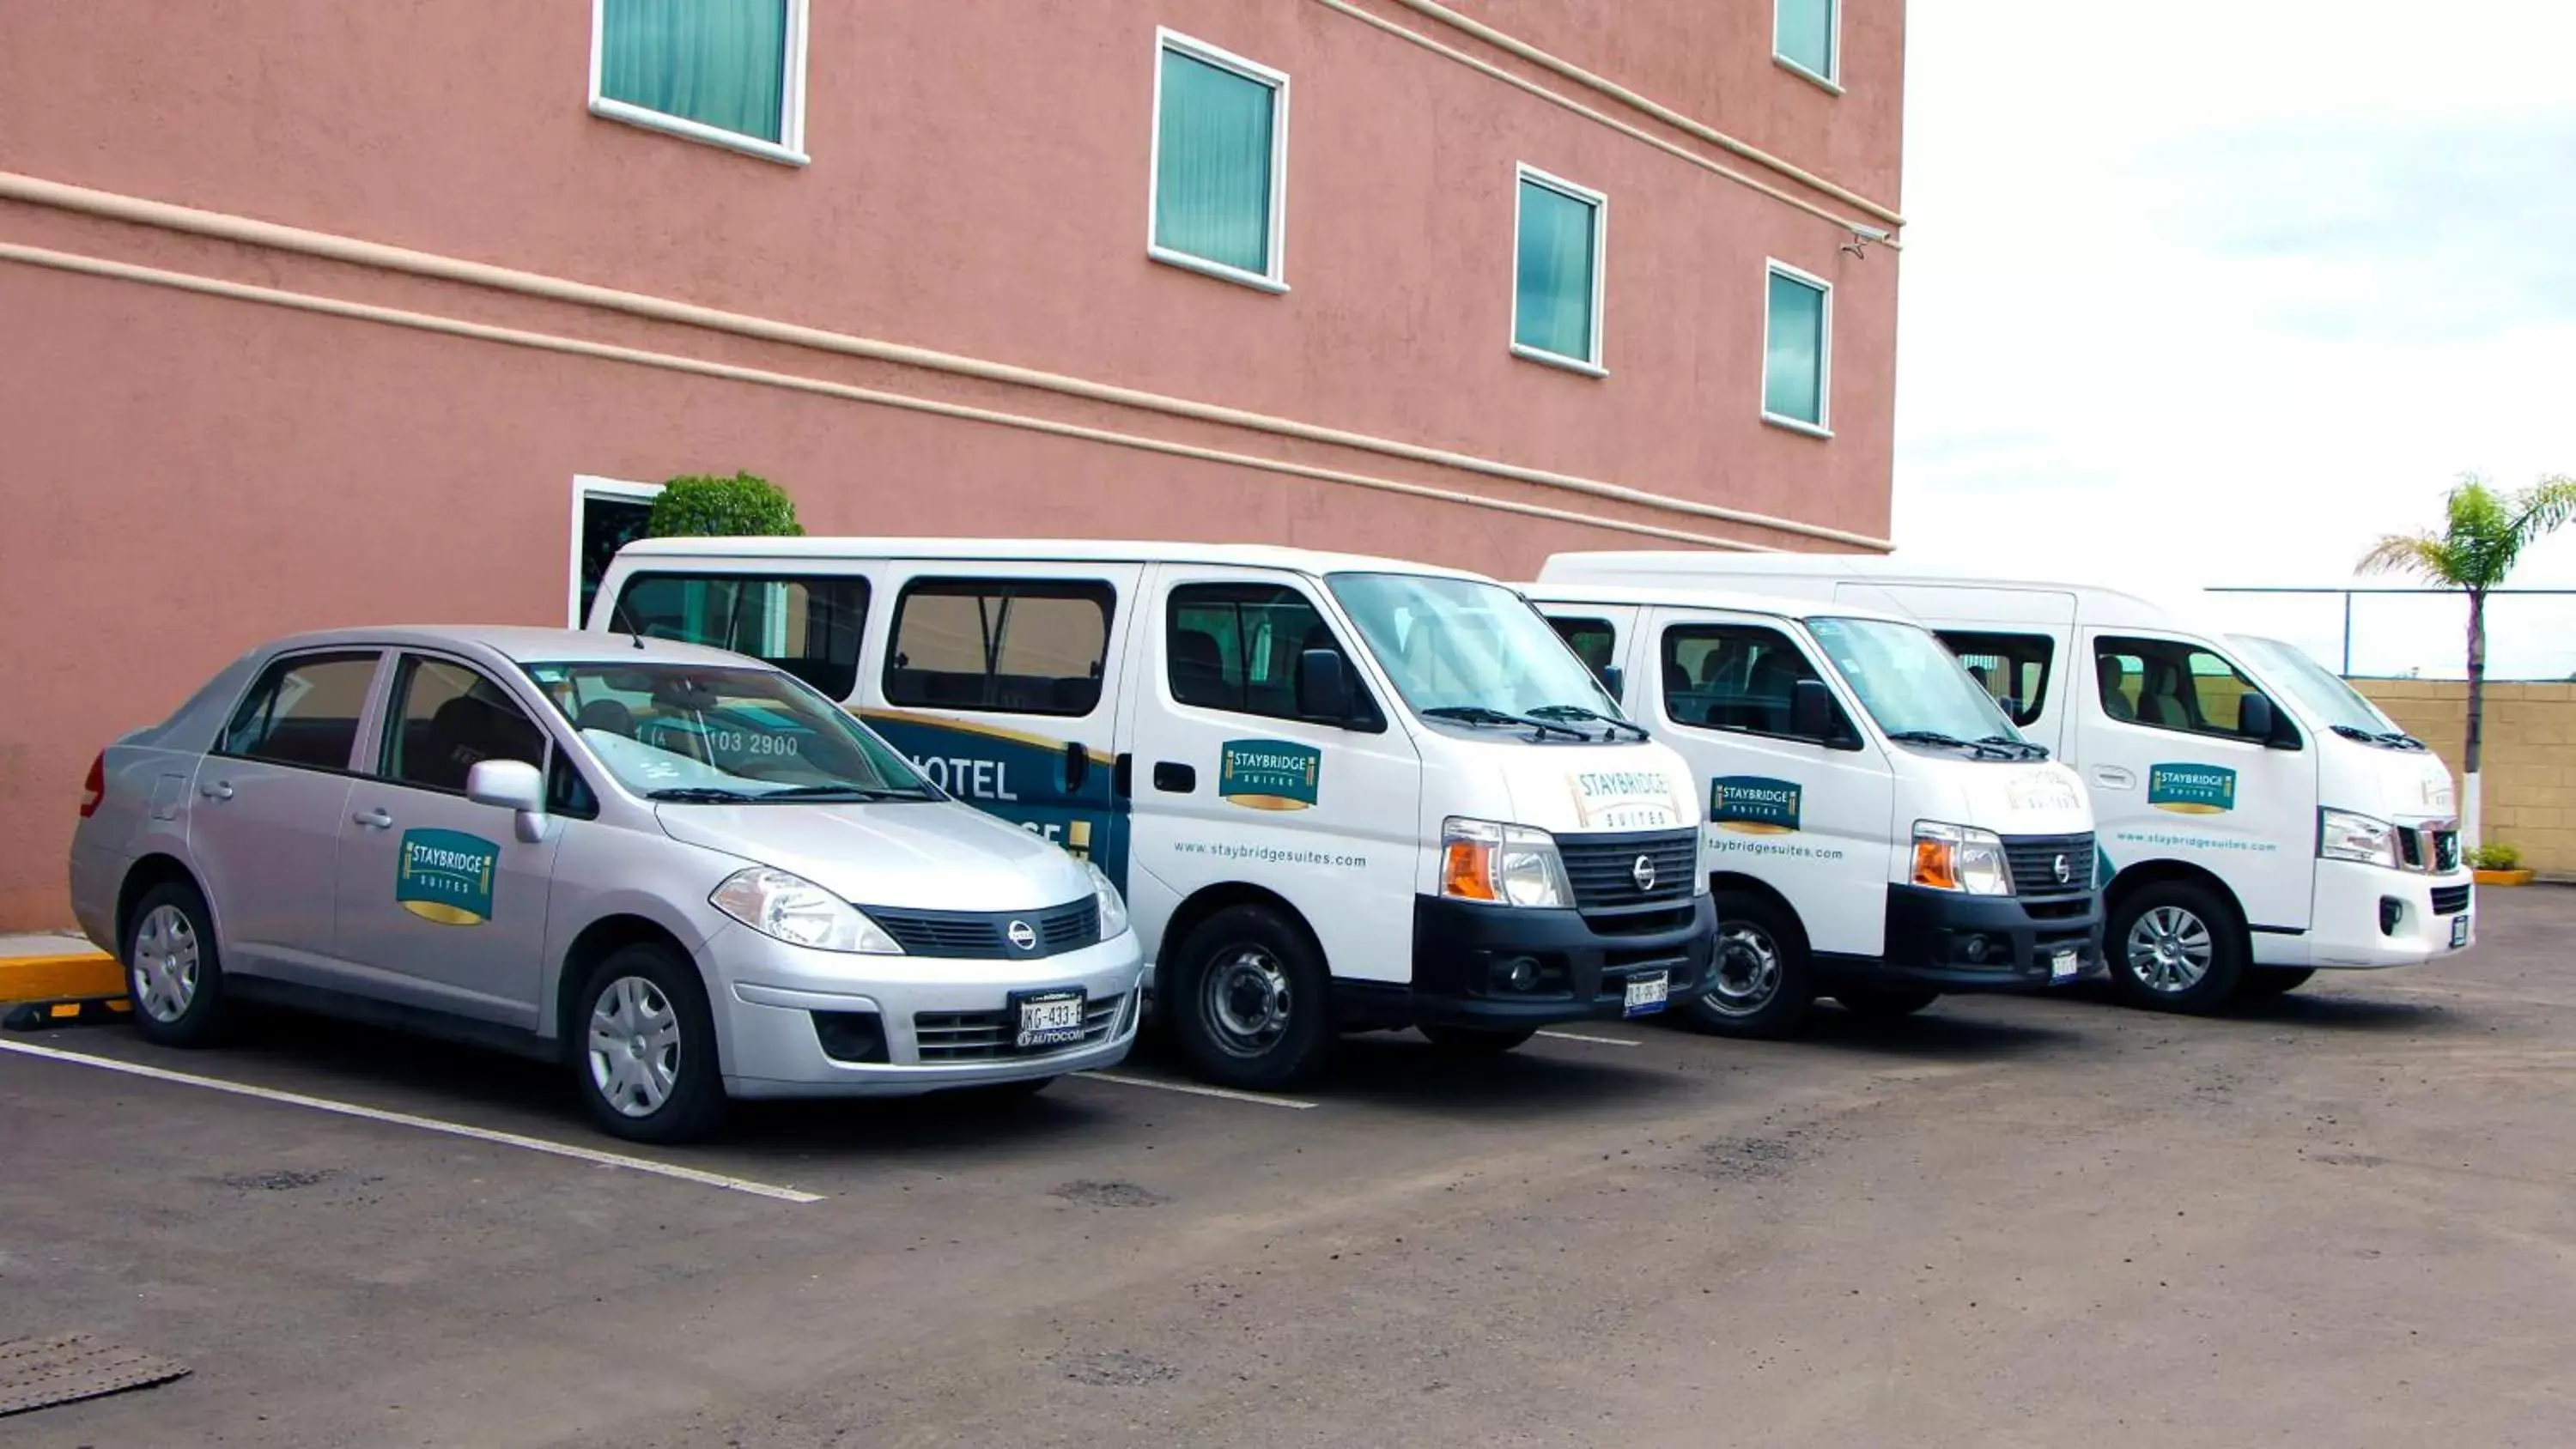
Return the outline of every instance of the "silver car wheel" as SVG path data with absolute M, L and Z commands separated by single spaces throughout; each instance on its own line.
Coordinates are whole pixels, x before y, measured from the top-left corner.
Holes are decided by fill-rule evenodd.
M 1717 941 L 1712 988 L 1702 1000 L 1710 1010 L 1725 1016 L 1749 1016 L 1759 1011 L 1775 997 L 1783 981 L 1779 948 L 1767 933 L 1747 921 L 1723 924 Z
M 675 1006 L 655 983 L 640 976 L 617 977 L 596 999 L 591 1016 L 588 1055 L 592 1082 L 603 1098 L 623 1116 L 641 1119 L 660 1109 L 677 1084 L 681 1063 L 681 1031 Z
M 2195 914 L 2180 906 L 2162 905 L 2142 913 L 2129 931 L 2124 946 L 2128 969 L 2141 985 L 2161 994 L 2177 994 L 2194 988 L 2206 977 L 2214 958 L 2214 942 L 2208 926 Z
M 1205 974 L 1200 1006 L 1203 1019 L 1215 1044 L 1233 1056 L 1252 1057 L 1262 1055 L 1278 1043 L 1288 1030 L 1293 1004 L 1290 980 L 1282 964 L 1264 948 L 1246 944 L 1219 958 Z
M 135 997 L 141 1009 L 157 1022 L 170 1025 L 184 1016 L 195 999 L 199 976 L 200 947 L 195 928 L 184 911 L 174 905 L 163 904 L 148 913 L 138 927 L 134 939 L 130 971 Z

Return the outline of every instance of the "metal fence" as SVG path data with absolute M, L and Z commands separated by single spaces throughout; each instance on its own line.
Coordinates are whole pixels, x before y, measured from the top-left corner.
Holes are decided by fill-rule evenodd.
M 2231 596 L 2230 619 L 2245 632 L 2268 634 L 2294 643 L 2347 677 L 2464 677 L 2467 607 L 2463 590 L 2404 587 L 2211 586 L 2205 592 Z M 2499 680 L 2563 680 L 2576 678 L 2576 588 L 2503 588 L 2490 591 L 2487 612 L 2488 677 Z

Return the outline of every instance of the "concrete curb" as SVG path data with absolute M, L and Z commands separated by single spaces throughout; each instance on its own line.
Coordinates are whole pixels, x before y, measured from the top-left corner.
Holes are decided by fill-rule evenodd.
M 55 1001 L 124 996 L 126 988 L 120 964 L 106 954 L 91 950 L 44 955 L 0 957 L 0 1003 L 31 1001 Z

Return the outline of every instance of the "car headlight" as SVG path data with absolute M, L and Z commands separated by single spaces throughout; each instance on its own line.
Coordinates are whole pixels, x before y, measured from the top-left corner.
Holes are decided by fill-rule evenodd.
M 724 881 L 710 896 L 710 903 L 726 914 L 757 931 L 790 944 L 829 951 L 870 954 L 902 954 L 902 947 L 870 917 L 832 892 L 790 872 L 762 865 L 741 870 Z
M 1545 830 L 1453 816 L 1443 823 L 1441 890 L 1443 897 L 1533 907 L 1560 907 L 1572 904 L 1572 894 L 1555 840 Z
M 1912 881 L 1916 886 L 1981 895 L 2011 895 L 2013 888 L 2001 840 L 1993 832 L 1933 822 L 1917 822 L 1914 833 Z
M 2373 864 L 2393 869 L 2399 866 L 2399 847 L 2395 827 L 2388 822 L 2354 812 L 2327 808 L 2321 810 L 2318 853 L 2321 858 Z
M 1113 940 L 1127 932 L 1131 927 L 1129 914 L 1119 890 L 1096 864 L 1087 860 L 1083 862 L 1092 882 L 1098 906 L 1101 941 Z

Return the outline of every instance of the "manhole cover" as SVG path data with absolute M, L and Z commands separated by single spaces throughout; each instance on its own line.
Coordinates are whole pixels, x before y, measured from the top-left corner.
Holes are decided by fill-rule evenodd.
M 192 1371 L 184 1365 L 100 1341 L 88 1334 L 71 1334 L 0 1341 L 0 1415 L 8 1415 L 159 1384 L 188 1375 Z

